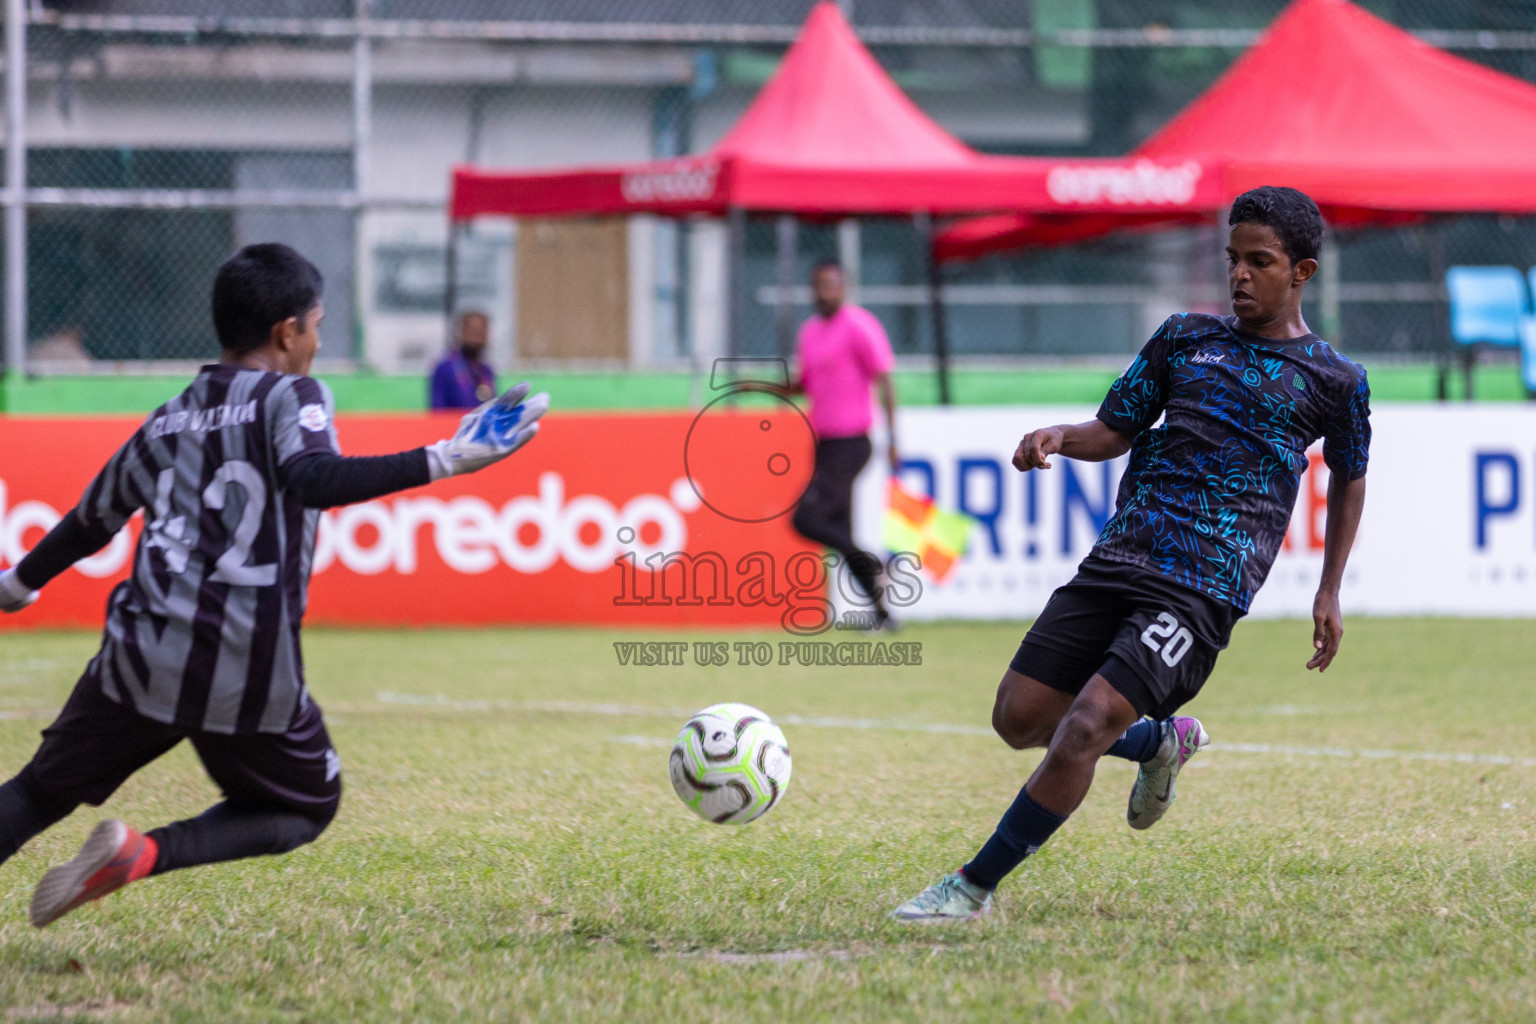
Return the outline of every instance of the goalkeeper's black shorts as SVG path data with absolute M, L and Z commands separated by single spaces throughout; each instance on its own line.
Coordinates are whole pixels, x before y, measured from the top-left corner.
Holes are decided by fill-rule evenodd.
M 64 803 L 100 805 L 134 773 L 186 739 L 192 744 L 208 773 L 228 799 L 252 805 L 287 809 L 310 817 L 330 819 L 340 801 L 341 786 L 339 757 L 332 748 L 319 707 L 306 696 L 287 732 L 238 735 L 189 730 L 152 720 L 106 697 L 89 672 L 78 684 L 56 720 L 43 731 L 43 742 L 23 773 L 37 790 Z

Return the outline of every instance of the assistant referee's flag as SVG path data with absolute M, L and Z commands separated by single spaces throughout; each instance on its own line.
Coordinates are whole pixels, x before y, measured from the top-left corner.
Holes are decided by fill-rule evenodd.
M 930 497 L 915 494 L 903 487 L 893 476 L 888 483 L 886 509 L 882 526 L 882 543 L 891 552 L 912 552 L 921 559 L 922 567 L 935 582 L 944 583 L 966 549 L 970 532 L 977 520 L 963 513 L 940 509 Z

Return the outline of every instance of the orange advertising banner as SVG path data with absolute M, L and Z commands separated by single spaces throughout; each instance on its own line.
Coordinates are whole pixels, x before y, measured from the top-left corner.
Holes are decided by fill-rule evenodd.
M 811 632 L 826 610 L 827 567 L 789 525 L 790 514 L 810 476 L 813 438 L 800 413 L 786 402 L 765 411 L 717 403 L 699 414 L 548 415 L 536 440 L 511 458 L 482 472 L 323 513 L 319 529 L 307 622 L 354 625 L 594 624 L 646 626 L 799 625 Z M 77 501 L 92 477 L 141 422 L 131 418 L 0 417 L 0 565 L 14 565 Z M 100 625 L 108 594 L 129 573 L 142 520 L 137 515 L 108 547 L 49 584 L 38 603 L 21 614 L 0 617 L 0 629 Z M 457 416 L 339 416 L 337 425 L 345 454 L 381 454 L 415 447 L 452 434 Z

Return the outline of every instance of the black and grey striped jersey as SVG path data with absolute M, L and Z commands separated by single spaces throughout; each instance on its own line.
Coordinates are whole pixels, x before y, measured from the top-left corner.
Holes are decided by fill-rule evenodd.
M 232 734 L 285 731 L 307 699 L 298 632 L 305 607 L 319 511 L 305 508 L 285 486 L 286 468 L 307 455 L 338 452 L 330 390 L 314 379 L 217 364 L 204 367 L 186 390 L 153 413 L 90 484 L 75 513 L 96 535 L 116 532 L 142 507 L 145 521 L 130 578 L 112 591 L 101 650 L 88 668 L 107 696 L 152 719 L 190 729 Z

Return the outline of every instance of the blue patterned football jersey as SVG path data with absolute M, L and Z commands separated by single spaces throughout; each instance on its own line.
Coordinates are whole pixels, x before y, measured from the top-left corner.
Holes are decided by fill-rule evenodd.
M 1370 436 L 1367 373 L 1314 335 L 1279 341 L 1240 331 L 1237 318 L 1182 313 L 1168 319 L 1111 388 L 1096 418 L 1133 439 L 1130 464 L 1119 485 L 1116 510 L 1100 535 L 1093 554 L 1142 567 L 1246 612 L 1266 577 L 1287 530 L 1310 445 L 1321 436 L 1325 462 L 1332 473 L 1350 481 L 1366 474 Z

